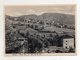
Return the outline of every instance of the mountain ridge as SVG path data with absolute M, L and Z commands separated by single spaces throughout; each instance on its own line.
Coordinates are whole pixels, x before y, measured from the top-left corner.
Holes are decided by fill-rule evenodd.
M 11 18 L 11 17 L 13 18 L 24 19 L 30 20 L 28 19 L 36 20 L 40 20 L 45 22 L 54 21 L 65 24 L 75 24 L 75 15 L 64 14 L 60 13 L 44 13 L 40 15 L 33 14 L 27 15 L 23 15 L 18 17 L 14 17 L 10 16 L 6 15 L 4 16 L 9 17 Z M 13 20 L 14 19 L 12 19 L 12 20 Z

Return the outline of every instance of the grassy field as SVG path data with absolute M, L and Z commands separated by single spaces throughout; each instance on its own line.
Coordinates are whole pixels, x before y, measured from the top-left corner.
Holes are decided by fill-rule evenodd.
M 74 33 L 75 31 L 75 30 L 64 28 L 59 28 L 55 26 L 48 26 L 43 28 L 46 30 L 51 31 L 56 31 L 58 33 L 65 32 L 69 32 Z

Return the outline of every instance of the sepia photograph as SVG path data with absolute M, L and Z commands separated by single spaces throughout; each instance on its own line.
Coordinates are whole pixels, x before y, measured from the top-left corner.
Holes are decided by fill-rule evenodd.
M 75 16 L 76 18 L 75 10 L 76 12 L 75 7 L 77 6 L 73 5 L 32 5 L 16 6 L 18 5 L 14 6 L 14 5 L 12 6 L 8 5 L 10 6 L 5 6 L 5 54 L 45 54 L 45 53 L 49 54 L 52 53 L 50 54 L 58 53 L 56 54 L 61 53 L 59 54 L 66 53 L 76 53 L 76 47 L 75 30 Z

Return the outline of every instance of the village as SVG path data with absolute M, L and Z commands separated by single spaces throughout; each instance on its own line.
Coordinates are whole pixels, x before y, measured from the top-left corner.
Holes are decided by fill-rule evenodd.
M 7 46 L 7 50 L 6 48 L 7 52 L 5 53 L 64 53 L 75 52 L 75 38 L 74 31 L 75 29 L 73 24 L 73 26 L 69 26 L 64 24 L 58 23 L 60 22 L 55 22 L 54 20 L 46 22 L 43 20 L 39 20 L 35 19 L 37 20 L 31 18 L 25 19 L 14 17 L 16 18 L 10 19 L 12 18 L 9 18 L 7 19 L 11 21 L 12 20 L 12 22 L 10 22 L 10 26 L 7 28 L 8 30 L 6 34 L 6 38 L 7 42 L 6 44 Z

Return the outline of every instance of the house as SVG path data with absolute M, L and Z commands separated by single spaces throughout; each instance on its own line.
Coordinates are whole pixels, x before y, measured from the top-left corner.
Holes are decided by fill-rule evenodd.
M 74 38 L 64 38 L 63 41 L 63 48 L 68 49 L 73 48 L 74 50 Z
M 61 39 L 62 47 L 67 51 L 69 51 L 71 49 L 75 50 L 75 37 L 67 35 L 64 35 L 60 37 Z

